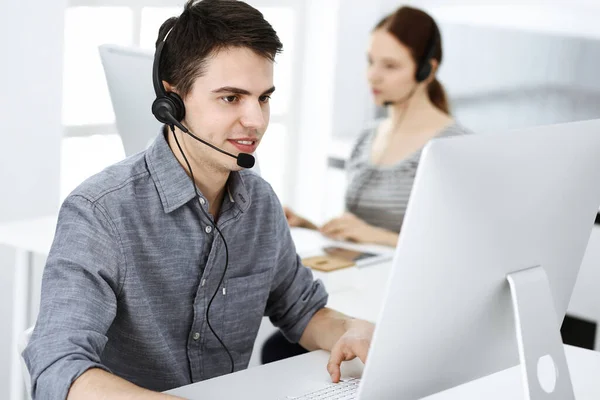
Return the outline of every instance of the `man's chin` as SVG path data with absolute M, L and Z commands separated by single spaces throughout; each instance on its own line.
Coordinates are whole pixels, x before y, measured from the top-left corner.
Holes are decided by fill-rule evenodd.
M 242 170 L 245 169 L 237 164 L 237 160 L 231 159 L 221 166 L 228 172 L 237 172 Z
M 232 172 L 238 172 L 245 169 L 246 168 L 241 167 L 236 164 L 230 168 L 229 171 Z

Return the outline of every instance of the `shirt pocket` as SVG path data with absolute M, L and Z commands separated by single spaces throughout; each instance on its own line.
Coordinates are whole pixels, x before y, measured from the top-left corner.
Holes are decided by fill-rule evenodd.
M 246 364 L 250 357 L 256 336 L 264 314 L 271 286 L 271 271 L 268 270 L 250 275 L 230 278 L 225 281 L 225 306 L 224 331 L 227 335 L 228 340 L 226 344 L 230 350 L 238 354 Z

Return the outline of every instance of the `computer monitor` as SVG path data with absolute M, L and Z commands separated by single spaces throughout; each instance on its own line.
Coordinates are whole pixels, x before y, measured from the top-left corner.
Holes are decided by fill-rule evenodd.
M 145 150 L 158 134 L 161 126 L 160 122 L 156 120 L 151 111 L 151 106 L 156 96 L 154 92 L 152 81 L 152 68 L 154 55 L 154 51 L 138 48 L 121 46 L 110 44 L 99 45 L 99 50 L 114 111 L 117 129 L 122 140 L 126 156 Z M 255 154 L 256 162 L 252 170 L 260 175 L 260 169 L 258 159 Z
M 158 134 L 161 126 L 160 122 L 156 120 L 151 111 L 151 106 L 155 96 L 151 78 L 152 74 L 153 51 L 107 44 L 99 46 L 99 50 L 114 111 L 117 129 L 121 137 L 126 155 L 129 156 L 138 152 L 145 150 Z
M 423 151 L 395 254 L 392 270 L 359 390 L 359 399 L 418 399 L 519 364 L 523 365 L 524 386 L 529 399 L 572 399 L 573 395 L 559 330 L 567 308 L 600 202 L 600 120 L 539 127 L 499 134 L 468 135 L 431 141 Z M 537 380 L 538 363 L 549 360 L 550 355 L 558 374 L 552 388 Z

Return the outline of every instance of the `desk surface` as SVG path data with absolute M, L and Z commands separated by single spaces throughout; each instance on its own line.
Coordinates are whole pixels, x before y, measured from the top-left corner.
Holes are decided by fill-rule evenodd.
M 264 400 L 282 400 L 291 395 L 298 396 L 304 393 L 321 388 L 323 384 L 331 382 L 326 367 L 329 354 L 323 350 L 299 356 L 175 389 L 168 392 L 191 400 L 231 399 Z M 524 399 L 520 367 L 517 366 L 436 394 L 427 397 L 426 400 L 447 400 L 484 399 L 489 400 Z M 600 398 L 600 353 L 569 346 L 564 346 L 577 400 L 596 400 Z M 343 377 L 359 377 L 362 371 L 362 363 L 356 359 L 343 365 L 342 369 Z

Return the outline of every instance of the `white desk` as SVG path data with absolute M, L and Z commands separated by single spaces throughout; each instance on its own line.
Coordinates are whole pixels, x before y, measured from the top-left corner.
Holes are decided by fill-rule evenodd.
M 21 376 L 20 355 L 16 352 L 18 340 L 31 322 L 29 313 L 31 297 L 33 262 L 35 254 L 48 255 L 54 236 L 57 219 L 57 215 L 41 218 L 0 224 L 0 244 L 15 248 L 16 252 L 15 256 L 13 296 L 12 340 L 11 355 L 11 383 L 10 400 L 23 400 L 24 392 L 23 376 Z
M 231 399 L 262 400 L 283 400 L 289 395 L 300 395 L 309 390 L 319 389 L 324 382 L 331 382 L 325 367 L 328 360 L 328 353 L 324 351 L 317 351 L 277 362 L 182 387 L 166 392 L 192 400 L 222 400 Z M 509 369 L 427 397 L 426 400 L 465 400 L 469 399 L 480 400 L 515 400 L 524 398 L 519 366 Z M 596 400 L 600 398 L 600 353 L 569 346 L 565 346 L 568 363 L 577 400 Z M 356 359 L 342 366 L 343 377 L 359 377 L 363 366 Z

